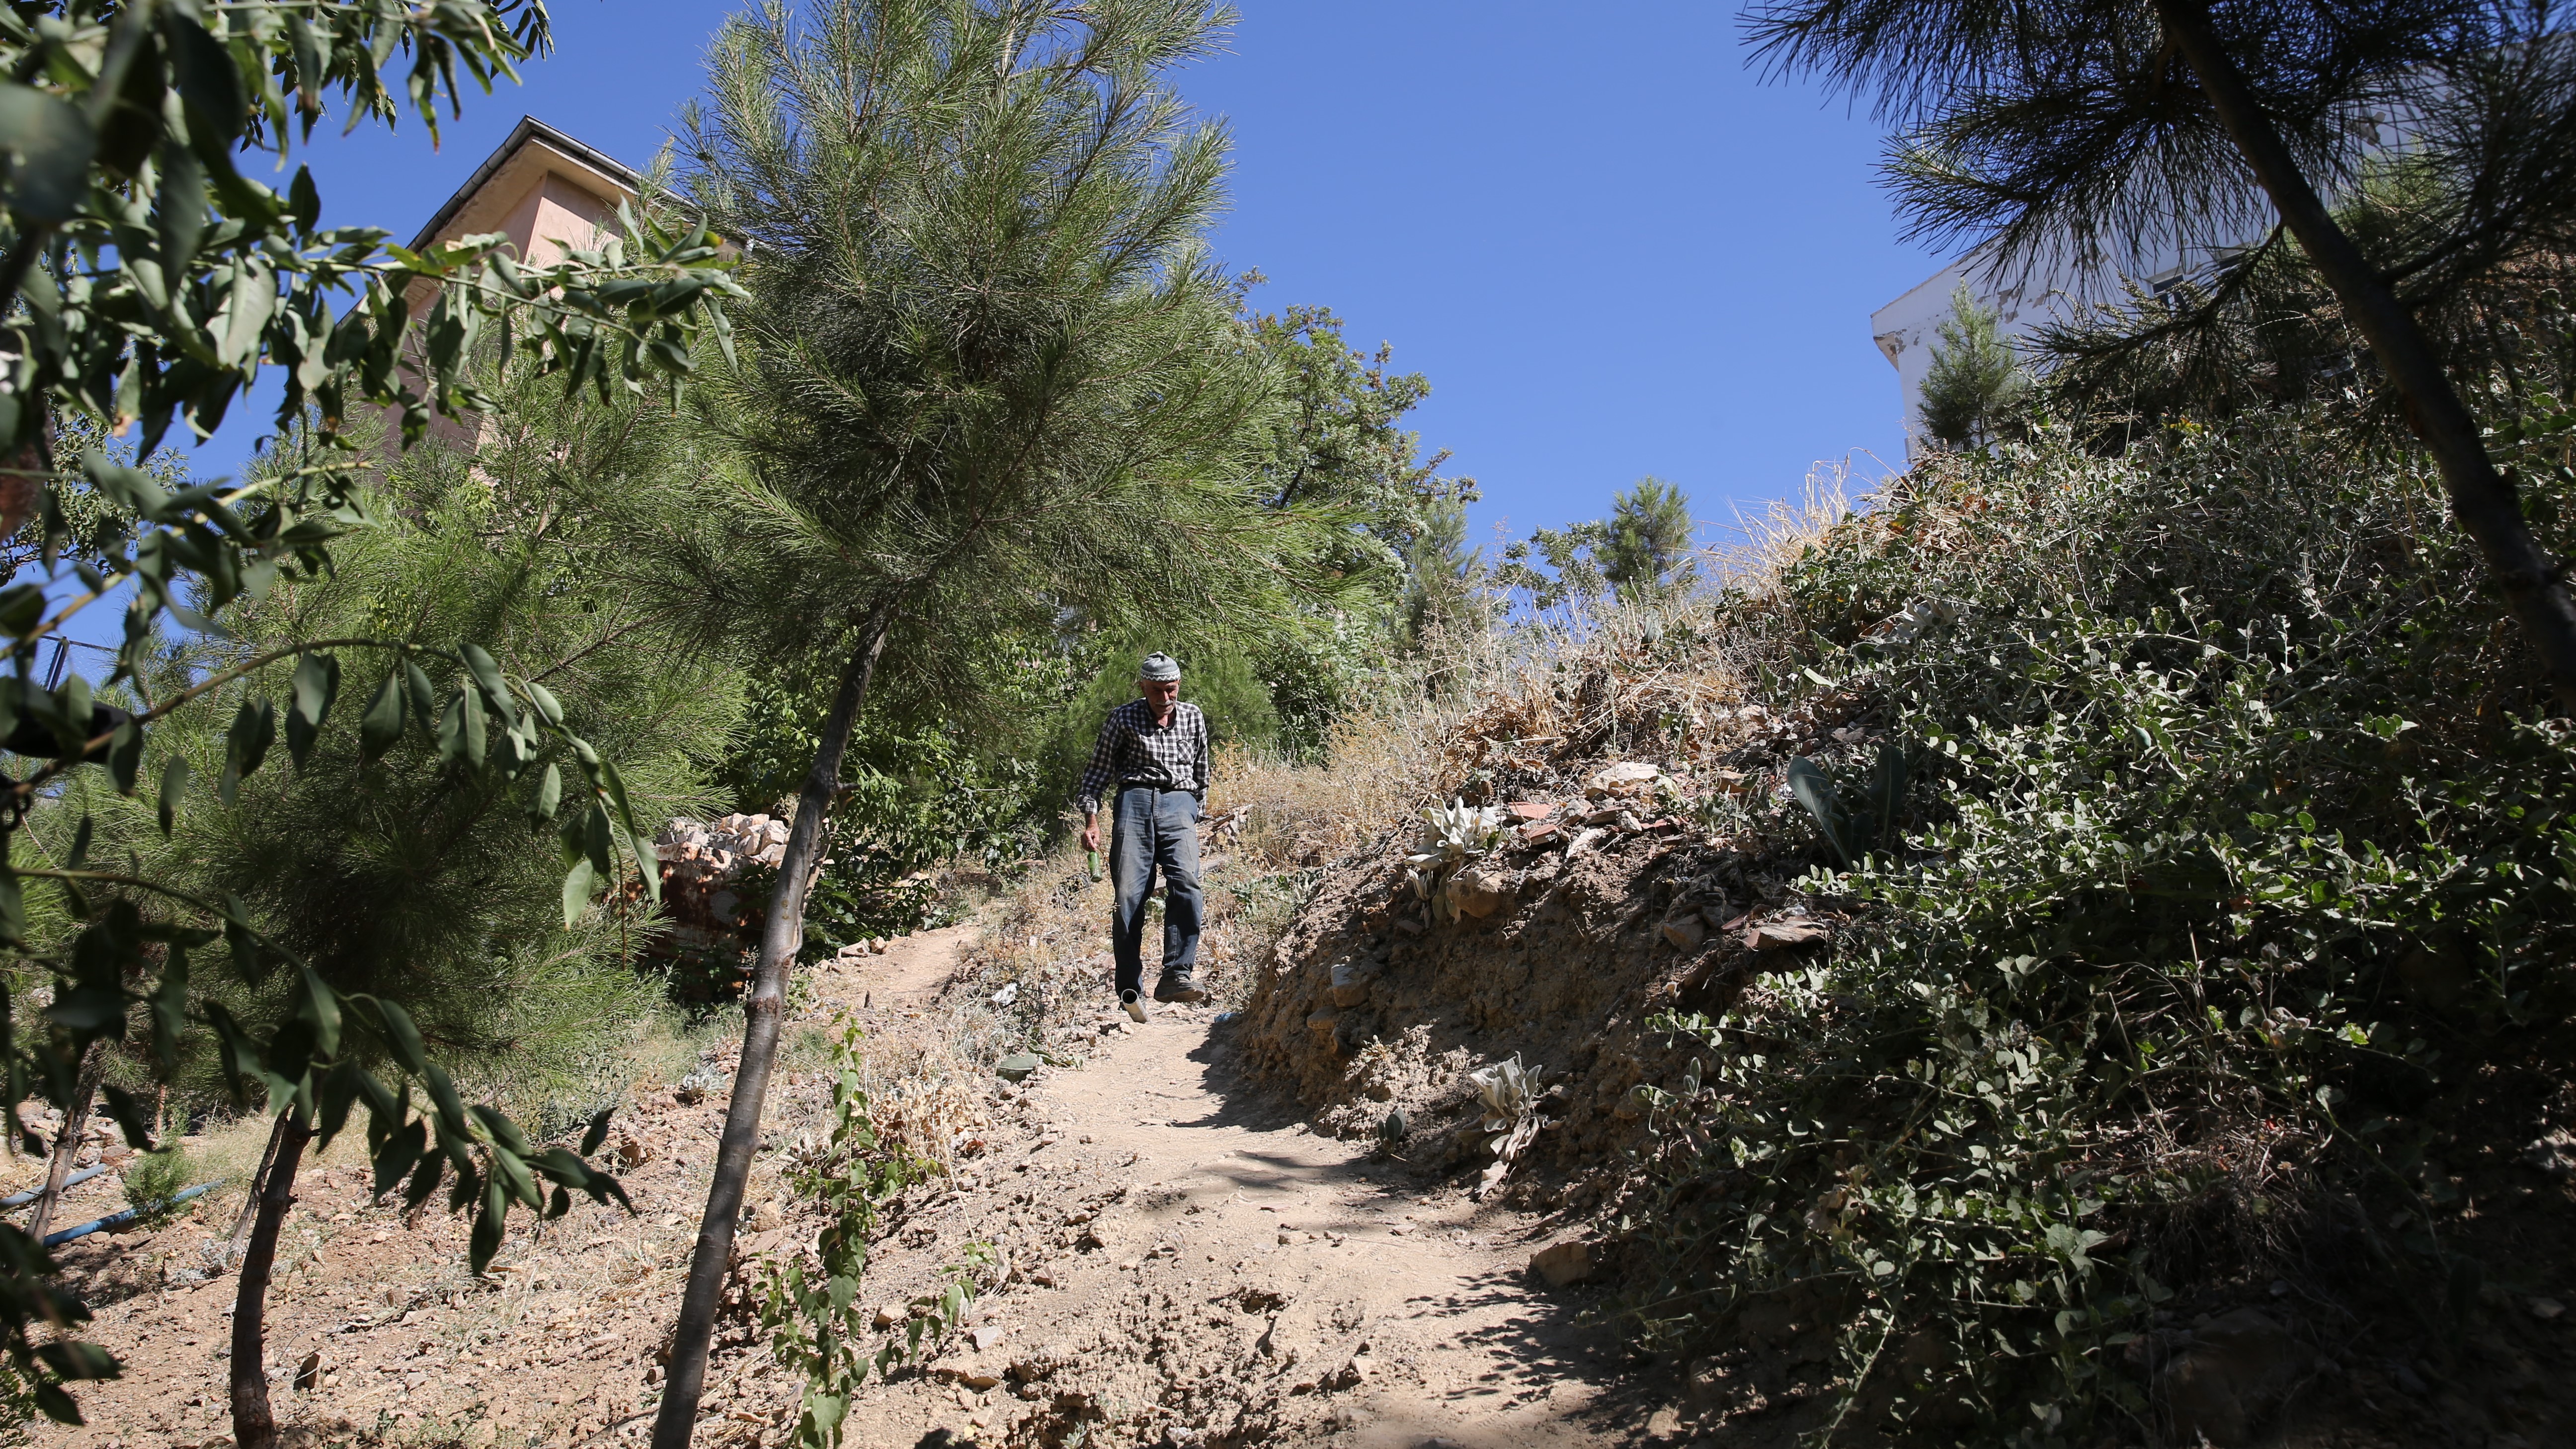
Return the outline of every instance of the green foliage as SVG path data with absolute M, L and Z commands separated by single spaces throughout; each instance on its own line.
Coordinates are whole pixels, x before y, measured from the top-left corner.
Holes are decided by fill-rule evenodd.
M 1954 292 L 1950 314 L 1937 325 L 1930 365 L 1922 385 L 1919 415 L 1924 433 L 1934 440 L 1958 449 L 1993 441 L 1999 427 L 2012 417 L 2029 384 L 2010 340 L 2002 336 L 1998 314 L 1978 302 L 1963 282 Z
M 1390 373 L 1392 348 L 1383 343 L 1372 356 L 1347 346 L 1342 320 L 1328 308 L 1291 306 L 1278 314 L 1256 314 L 1245 327 L 1274 376 L 1269 446 L 1258 473 L 1266 507 L 1326 505 L 1349 512 L 1359 533 L 1398 546 L 1426 531 L 1439 508 L 1476 501 L 1475 480 L 1438 476 L 1448 451 L 1421 458 L 1419 435 L 1399 428 L 1400 419 L 1430 396 L 1431 387 L 1422 373 Z M 1367 567 L 1370 561 L 1356 555 L 1345 566 Z
M 1665 598 L 1687 589 L 1696 571 L 1691 559 L 1693 526 L 1687 496 L 1675 485 L 1649 475 L 1613 497 L 1612 513 L 1596 551 L 1602 575 L 1624 602 L 1639 603 Z
M 1537 529 L 1528 540 L 1508 545 L 1494 579 L 1503 587 L 1521 592 L 1535 609 L 1588 604 L 1614 592 L 1622 602 L 1649 605 L 1685 594 L 1696 577 L 1687 496 L 1676 486 L 1650 475 L 1612 497 L 1612 518 L 1578 523 L 1563 529 Z
M 1487 570 L 1481 549 L 1466 548 L 1467 516 L 1463 500 L 1426 507 L 1423 526 L 1405 550 L 1405 587 L 1401 602 L 1401 639 L 1407 648 L 1418 653 L 1434 647 L 1441 639 L 1480 633 L 1492 622 L 1493 610 L 1485 591 Z
M 199 1168 L 191 1153 L 174 1143 L 155 1151 L 141 1153 L 122 1171 L 121 1178 L 126 1201 L 138 1209 L 166 1202 L 178 1192 L 203 1180 L 195 1176 Z
M 56 0 L 0 16 L 0 54 L 13 78 L 0 93 L 14 146 L 26 144 L 10 181 L 0 298 L 27 303 L 6 321 L 13 386 L 0 395 L 0 448 L 35 445 L 48 414 L 19 400 L 56 397 L 95 418 L 139 419 L 147 455 L 177 416 L 202 436 L 215 427 L 265 359 L 279 366 L 281 431 L 317 410 L 328 435 L 361 403 L 395 407 L 407 442 L 417 439 L 432 413 L 455 416 L 489 403 L 471 380 L 471 359 L 486 327 L 573 386 L 635 386 L 639 373 L 686 374 L 686 317 L 732 290 L 703 232 L 676 237 L 631 217 L 630 237 L 550 263 L 510 257 L 505 236 L 474 236 L 415 255 L 372 227 L 315 228 L 322 206 L 309 171 L 299 169 L 283 197 L 241 172 L 235 157 L 248 151 L 284 161 L 336 92 L 353 119 L 395 120 L 402 105 L 380 74 L 399 48 L 412 59 L 406 98 L 436 140 L 438 103 L 458 104 L 457 68 L 484 84 L 551 46 L 547 12 L 540 0 L 499 0 L 417 8 L 266 1 L 211 7 L 187 0 L 125 5 Z M 443 282 L 419 332 L 408 333 L 412 282 Z M 430 396 L 414 394 L 396 357 L 408 334 L 417 339 L 408 376 L 427 376 Z M 341 457 L 329 491 L 346 487 L 355 460 Z M 361 300 L 335 318 L 328 298 L 353 291 Z
M 766 1340 L 775 1359 L 807 1382 L 792 1442 L 804 1449 L 831 1449 L 841 1443 L 850 1398 L 865 1379 L 872 1360 L 862 1344 L 871 1327 L 872 1309 L 859 1297 L 870 1243 L 882 1206 L 931 1169 L 900 1147 L 881 1143 L 868 1116 L 858 1025 L 846 1022 L 834 1052 L 837 1065 L 831 1130 L 823 1142 L 802 1141 L 791 1151 L 785 1177 L 797 1197 L 822 1205 L 827 1219 L 815 1238 L 812 1268 L 801 1254 L 762 1261 L 751 1289 Z
M 0 737 L 53 740 L 55 759 L 8 783 L 10 827 L 86 761 L 129 801 L 164 720 L 195 736 L 156 752 L 161 814 L 175 821 L 194 778 L 231 810 L 281 741 L 296 769 L 344 742 L 328 725 L 349 661 L 365 757 L 422 742 L 467 794 L 519 779 L 544 754 L 548 786 L 526 779 L 567 828 L 573 901 L 635 824 L 616 768 L 562 724 L 555 696 L 470 639 L 280 639 L 146 689 L 164 617 L 201 632 L 235 606 L 328 577 L 332 541 L 363 525 L 361 419 L 390 409 L 408 445 L 434 415 L 463 416 L 494 404 L 474 369 L 485 348 L 605 397 L 687 374 L 694 319 L 721 320 L 727 265 L 702 231 L 675 235 L 646 214 L 599 250 L 524 268 L 496 235 L 410 253 L 373 228 L 317 229 L 322 199 L 301 169 L 282 196 L 244 174 L 243 153 L 281 163 L 329 103 L 390 124 L 406 100 L 435 135 L 438 104 L 459 102 L 458 71 L 485 85 L 549 43 L 540 0 L 425 5 L 50 1 L 0 12 L 0 144 L 7 152 L 0 223 L 0 462 L 36 486 L 0 497 L 0 539 L 37 529 L 45 574 L 0 593 L 15 680 L 0 690 Z M 47 979 L 54 1003 L 41 1018 L 0 1016 L 9 1053 L 0 1116 L 31 1090 L 63 1103 L 88 1046 L 143 1030 L 156 1069 L 171 1069 L 184 1030 L 211 1031 L 227 1075 L 333 1134 L 362 1097 L 389 1161 L 415 1162 L 431 1144 L 485 1200 L 472 1254 L 480 1266 L 512 1202 L 542 1209 L 540 1180 L 614 1196 L 615 1184 L 559 1148 L 531 1156 L 506 1117 L 469 1114 L 404 1010 L 389 997 L 344 994 L 237 902 L 89 860 L 106 816 L 63 821 L 68 844 L 42 869 L 0 855 L 0 939 Z M 52 1264 L 17 1228 L 0 1226 L 0 1353 L 39 1411 L 77 1423 L 65 1382 L 115 1373 L 113 1359 L 68 1335 L 85 1315 L 42 1280 Z M 279 431 L 307 444 L 299 458 L 248 483 L 185 486 L 150 458 L 175 421 L 208 433 L 267 363 L 280 386 Z M 99 689 L 79 674 L 48 690 L 35 681 L 40 642 L 113 592 L 131 596 L 115 670 Z M 216 941 L 259 1007 L 249 1016 L 191 990 Z M 105 1104 L 138 1145 L 150 1139 L 130 1093 L 112 1083 Z M 64 453 L 141 423 L 134 454 Z M 102 690 L 140 707 L 124 719 L 93 709 Z M 411 291 L 435 283 L 436 300 L 415 330 Z M 399 1097 L 362 1064 L 378 1059 L 399 1069 Z M 381 74 L 399 52 L 411 72 L 396 91 Z M 184 716 L 229 707 L 228 731 Z M 416 1116 L 407 1083 L 427 1089 L 430 1112 Z M 26 1332 L 39 1319 L 53 1326 L 41 1347 Z
M 2176 432 L 2120 461 L 2092 458 L 2062 435 L 1929 462 L 1785 573 L 1783 598 L 1818 646 L 1795 658 L 1887 737 L 1811 800 L 1844 821 L 1894 800 L 1900 840 L 1801 883 L 1849 918 L 1827 958 L 1759 974 L 1726 1010 L 1666 1021 L 1700 1048 L 1684 1079 L 1640 1090 L 1657 1131 L 1645 1220 L 1658 1270 L 1630 1307 L 1649 1340 L 1695 1352 L 1723 1343 L 1733 1313 L 1767 1299 L 1843 1325 L 1841 1406 L 1927 1440 L 2081 1442 L 2146 1407 L 2119 1354 L 2181 1271 L 2282 1271 L 2254 1234 L 2186 1248 L 2165 1226 L 2214 1201 L 2219 1221 L 2298 1220 L 2333 1193 L 2365 1203 L 2341 1231 L 2416 1297 L 2437 1332 L 2469 1310 L 2480 1274 L 2452 1231 L 2465 1207 L 2441 1163 L 2465 1149 L 2470 1092 L 2541 1095 L 2567 1059 L 2576 871 L 2576 736 L 2539 710 L 2538 679 L 2474 584 L 2466 547 L 2420 531 L 2439 503 L 2421 458 L 2393 451 L 2324 456 L 2294 415 Z M 2227 1165 L 2253 1145 L 2302 1165 L 2307 1194 L 2239 1180 Z M 2571 426 L 2544 398 L 2517 444 L 2536 473 Z

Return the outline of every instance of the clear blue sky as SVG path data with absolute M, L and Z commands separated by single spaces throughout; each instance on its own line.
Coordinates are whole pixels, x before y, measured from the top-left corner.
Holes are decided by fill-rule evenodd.
M 1354 343 L 1392 342 L 1398 367 L 1427 373 L 1435 393 L 1415 416 L 1426 445 L 1454 449 L 1453 469 L 1482 481 L 1478 537 L 1601 515 L 1611 492 L 1650 472 L 1680 483 L 1705 521 L 1792 491 L 1818 459 L 1903 457 L 1895 373 L 1870 344 L 1867 314 L 1935 270 L 1939 260 L 1898 242 L 1886 198 L 1872 185 L 1879 131 L 1806 85 L 1765 84 L 1746 67 L 1731 5 L 1634 1 L 1578 7 L 1412 0 L 1248 0 L 1228 54 L 1180 77 L 1194 104 L 1231 122 L 1236 138 L 1233 209 L 1216 242 L 1227 265 L 1268 275 L 1256 305 L 1324 304 L 1344 314 Z M 699 90 L 704 39 L 731 6 L 711 0 L 556 0 L 558 52 L 488 98 L 474 97 L 435 153 L 417 126 L 318 142 L 311 154 L 329 223 L 385 225 L 405 240 L 527 112 L 638 165 L 660 148 L 680 101 Z M 263 410 L 246 407 L 196 461 L 201 472 L 230 471 L 263 429 Z

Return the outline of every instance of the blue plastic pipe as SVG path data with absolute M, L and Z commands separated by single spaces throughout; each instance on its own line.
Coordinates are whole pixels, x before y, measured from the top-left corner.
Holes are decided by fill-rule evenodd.
M 66 1178 L 63 1187 L 67 1189 L 95 1177 L 109 1169 L 102 1163 L 75 1172 Z M 0 1208 L 12 1208 L 25 1205 L 41 1195 L 42 1189 L 38 1187 L 0 1199 Z
M 146 1212 L 157 1211 L 179 1204 L 209 1191 L 220 1183 L 210 1182 L 189 1187 L 167 1199 L 139 1207 L 132 1207 L 96 1220 L 46 1236 L 42 1245 L 48 1248 L 132 1221 Z

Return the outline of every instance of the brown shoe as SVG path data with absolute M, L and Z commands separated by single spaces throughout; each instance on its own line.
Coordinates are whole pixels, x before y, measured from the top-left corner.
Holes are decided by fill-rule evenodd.
M 1197 987 L 1189 976 L 1166 974 L 1159 979 L 1154 992 L 1154 999 L 1159 1002 L 1198 1003 L 1208 999 L 1208 993 Z

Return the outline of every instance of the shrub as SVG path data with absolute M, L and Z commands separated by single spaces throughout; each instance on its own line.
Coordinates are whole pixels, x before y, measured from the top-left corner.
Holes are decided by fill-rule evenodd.
M 2059 435 L 1924 464 L 1782 571 L 1778 596 L 1807 642 L 1780 655 L 1774 677 L 1814 682 L 1813 707 L 1846 720 L 1848 780 L 1906 762 L 1895 846 L 1816 854 L 1802 889 L 1848 918 L 1828 958 L 1754 976 L 1725 1010 L 1665 1019 L 1702 1057 L 1674 1089 L 1640 1089 L 1657 1133 L 1640 1220 L 1656 1272 L 1627 1307 L 1649 1342 L 1690 1352 L 1722 1344 L 1742 1307 L 1769 1298 L 1842 1326 L 1836 1410 L 1946 1437 L 2071 1439 L 2148 1405 L 2117 1359 L 2180 1277 L 2226 1268 L 2297 1271 L 2284 1253 L 2365 1253 L 2444 1323 L 2466 1314 L 2487 1269 L 2462 1242 L 2460 1196 L 2446 1171 L 2472 1090 L 2512 1097 L 2564 1059 L 2576 845 L 2576 732 L 2544 715 L 2541 683 L 2449 532 L 2428 466 L 2400 451 L 2321 452 L 2294 413 L 2176 431 L 2120 460 L 2094 459 Z M 2320 1213 L 2335 1193 L 2370 1206 L 2328 1234 L 2253 1230 L 2266 1215 Z M 2520 446 L 2537 450 L 2566 431 L 2543 406 Z

